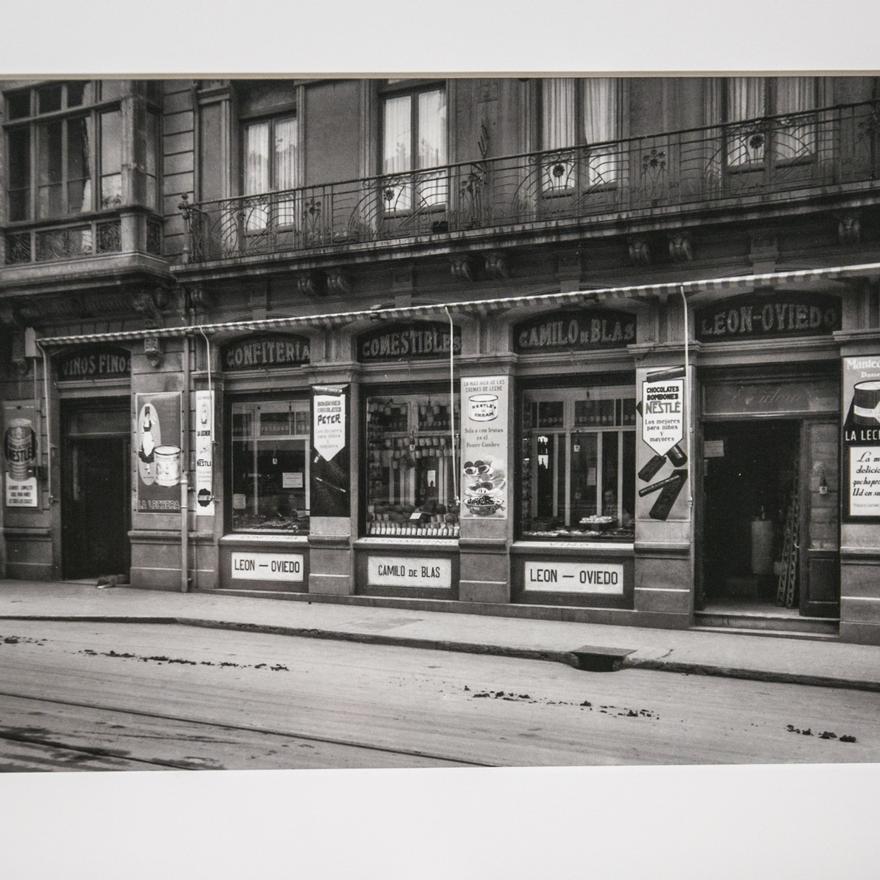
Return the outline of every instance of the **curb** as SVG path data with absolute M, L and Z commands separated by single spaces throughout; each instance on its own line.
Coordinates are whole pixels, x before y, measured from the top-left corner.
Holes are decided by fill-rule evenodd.
M 700 675 L 766 682 L 874 692 L 880 692 L 880 681 L 813 675 L 657 659 L 638 659 L 636 649 L 604 648 L 585 646 L 568 650 L 539 649 L 438 639 L 407 637 L 301 627 L 290 627 L 211 619 L 170 616 L 48 615 L 21 614 L 17 615 L 0 615 L 0 621 L 86 622 L 92 623 L 181 625 L 223 630 L 351 642 L 368 644 L 557 662 L 580 669 L 595 671 L 612 671 L 620 669 L 635 669 L 692 675 Z

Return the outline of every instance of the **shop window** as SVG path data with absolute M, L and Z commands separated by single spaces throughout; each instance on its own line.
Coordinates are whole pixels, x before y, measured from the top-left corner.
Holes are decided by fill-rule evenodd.
M 541 170 L 542 187 L 545 194 L 562 194 L 569 190 L 615 184 L 619 177 L 621 168 L 619 149 L 613 145 L 600 146 L 620 138 L 620 110 L 619 79 L 597 77 L 584 79 L 566 78 L 543 79 L 541 83 L 541 150 L 546 151 L 559 151 L 557 155 L 548 158 Z
M 122 117 L 118 102 L 122 92 L 115 82 L 99 84 L 92 82 L 53 83 L 6 96 L 9 122 L 6 127 L 9 168 L 7 184 L 8 215 L 11 222 L 68 217 L 89 212 L 118 208 L 122 202 Z
M 441 87 L 430 87 L 386 93 L 382 99 L 382 173 L 384 177 L 382 191 L 383 206 L 386 213 L 407 212 L 416 209 L 445 207 L 448 199 L 448 177 L 446 171 L 431 173 L 420 170 L 440 167 L 447 163 L 447 113 L 446 90 Z
M 745 168 L 763 163 L 769 155 L 778 161 L 808 159 L 815 153 L 817 136 L 815 119 L 809 112 L 816 109 L 816 79 L 811 77 L 736 77 L 725 80 L 724 105 L 724 122 L 735 123 L 726 130 L 726 159 L 729 168 Z
M 295 534 L 309 534 L 309 474 L 310 420 L 309 403 L 307 399 L 262 400 L 258 401 L 238 401 L 231 405 L 231 524 L 233 531 L 274 531 Z
M 635 400 L 632 386 L 592 386 L 578 388 L 525 390 L 521 396 L 522 418 L 521 442 L 522 470 L 519 485 L 522 536 L 527 538 L 598 540 L 633 540 L 635 500 Z
M 427 394 L 370 395 L 366 401 L 366 533 L 373 536 L 436 537 L 459 537 L 459 520 L 456 506 L 452 451 L 451 420 L 448 396 L 431 396 Z M 458 425 L 457 398 L 454 422 Z
M 297 171 L 297 120 L 293 114 L 244 123 L 242 131 L 243 167 L 243 195 L 256 197 L 249 200 L 249 206 L 245 216 L 245 229 L 249 232 L 263 230 L 269 227 L 292 227 L 296 221 L 296 199 L 289 195 L 278 196 L 273 194 L 292 190 L 299 186 Z

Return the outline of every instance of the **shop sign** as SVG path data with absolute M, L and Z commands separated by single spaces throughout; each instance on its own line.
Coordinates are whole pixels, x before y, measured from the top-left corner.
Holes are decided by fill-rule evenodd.
M 447 558 L 376 556 L 370 555 L 367 559 L 367 583 L 372 586 L 386 586 L 420 588 L 439 588 L 446 589 L 451 587 L 451 560 Z
M 520 353 L 564 351 L 588 351 L 600 349 L 621 347 L 636 341 L 636 319 L 634 315 L 608 310 L 564 312 L 529 320 L 516 326 L 514 333 L 514 350 Z
M 843 359 L 842 403 L 843 445 L 845 452 L 844 474 L 846 481 L 846 518 L 850 520 L 880 520 L 880 355 L 849 357 Z
M 35 409 L 33 404 L 18 404 L 9 402 L 4 407 L 4 420 L 5 424 L 4 445 L 5 469 L 5 503 L 7 507 L 28 508 L 38 508 L 38 481 L 35 473 L 37 462 L 37 440 L 35 428 Z
M 250 552 L 245 551 L 231 553 L 230 575 L 232 579 L 288 582 L 301 583 L 304 579 L 304 556 L 300 554 L 289 554 Z
M 462 419 L 461 432 L 461 492 L 462 502 L 460 515 L 462 519 L 492 518 L 507 519 L 508 435 L 508 376 L 463 377 L 461 381 Z
M 393 325 L 369 332 L 359 337 L 357 343 L 358 360 L 362 362 L 388 361 L 402 359 L 414 360 L 444 357 L 450 354 L 450 345 L 454 354 L 461 353 L 461 333 L 459 328 L 455 328 L 451 340 L 449 325 L 441 322 L 421 322 L 413 325 Z
M 524 561 L 524 590 L 532 591 L 594 593 L 606 595 L 623 595 L 624 587 L 624 568 L 622 564 L 613 564 L 581 562 Z
M 221 362 L 224 370 L 233 371 L 298 366 L 309 363 L 310 355 L 308 338 L 299 335 L 283 334 L 253 337 L 234 342 L 224 347 L 221 352 Z
M 213 487 L 214 391 L 198 390 L 195 394 L 195 410 L 196 414 L 195 435 L 195 497 L 196 501 L 195 512 L 197 516 L 214 516 L 215 510 Z
M 311 517 L 320 516 L 350 517 L 351 511 L 351 495 L 350 454 L 348 440 L 348 386 L 313 386 L 311 405 L 312 419 L 311 466 L 309 470 L 310 502 L 310 513 Z
M 78 350 L 60 355 L 56 359 L 56 373 L 59 382 L 89 379 L 106 379 L 126 377 L 130 376 L 131 359 L 129 351 L 118 348 L 105 346 Z
M 137 461 L 137 508 L 138 512 L 171 513 L 180 513 L 181 439 L 181 392 L 162 392 L 158 393 L 139 393 L 135 395 L 137 417 L 134 447 Z
M 642 439 L 658 455 L 664 455 L 684 438 L 684 379 L 656 379 L 655 374 L 649 373 L 642 385 Z
M 728 300 L 697 311 L 695 332 L 697 340 L 710 342 L 749 338 L 818 335 L 827 335 L 841 328 L 841 308 L 839 300 L 827 295 L 796 293 L 775 293 L 770 295 L 749 295 Z

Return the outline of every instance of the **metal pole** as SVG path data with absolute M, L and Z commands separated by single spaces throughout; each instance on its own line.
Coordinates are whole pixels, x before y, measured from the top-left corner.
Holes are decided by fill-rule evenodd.
M 459 504 L 457 460 L 455 438 L 455 425 L 454 402 L 455 398 L 454 377 L 454 325 L 448 306 L 444 306 L 448 318 L 450 327 L 449 370 L 450 389 L 449 396 L 450 428 L 451 434 L 450 443 L 452 451 L 452 481 L 454 498 L 457 508 Z
M 689 568 L 694 588 L 691 595 L 695 595 L 696 587 L 694 565 L 695 556 L 694 549 L 695 532 L 694 511 L 694 496 L 693 487 L 696 470 L 696 466 L 693 456 L 692 443 L 693 425 L 689 354 L 689 326 L 688 305 L 683 284 L 679 289 L 682 301 L 684 322 L 685 409 L 686 448 L 689 473 L 687 482 L 688 490 L 689 536 L 689 548 L 688 552 Z
M 189 474 L 190 444 L 189 440 L 190 422 L 189 416 L 190 406 L 190 337 L 186 334 L 183 338 L 183 360 L 184 372 L 183 395 L 182 434 L 181 466 L 180 470 L 181 500 L 181 593 L 187 593 L 189 589 L 188 524 Z

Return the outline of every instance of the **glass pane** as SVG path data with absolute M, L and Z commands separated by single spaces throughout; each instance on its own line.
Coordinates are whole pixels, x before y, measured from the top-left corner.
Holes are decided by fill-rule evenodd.
M 635 491 L 635 431 L 623 431 L 623 451 L 622 474 L 623 472 L 621 515 L 619 525 L 620 530 L 634 533 Z
M 602 501 L 601 514 L 605 516 L 612 516 L 617 523 L 618 503 L 619 494 L 618 489 L 619 457 L 618 432 L 608 432 L 603 435 L 602 454 L 603 463 L 602 470 L 603 479 L 602 484 Z
M 6 103 L 6 115 L 9 120 L 24 118 L 31 115 L 31 109 L 30 105 L 31 97 L 31 90 L 20 92 L 5 95 Z
M 244 129 L 244 169 L 243 190 L 244 194 L 254 194 L 267 192 L 270 188 L 269 173 L 269 124 L 264 122 L 246 125 Z
M 367 500 L 366 521 L 368 534 L 419 537 L 458 537 L 459 523 L 456 508 L 448 396 L 436 400 L 424 395 L 370 396 L 366 400 L 367 472 Z
M 297 185 L 296 170 L 297 127 L 295 118 L 274 121 L 274 184 L 273 189 L 278 190 L 294 189 Z
M 148 111 L 146 130 L 146 191 L 145 195 L 146 205 L 154 210 L 158 211 L 158 191 L 157 164 L 159 137 L 159 115 Z
M 8 151 L 9 185 L 10 189 L 20 189 L 30 186 L 30 128 L 19 128 L 10 130 L 8 136 Z
M 92 128 L 91 118 L 81 117 L 67 121 L 67 175 L 69 183 L 68 188 L 68 209 L 71 214 L 92 210 L 91 168 Z
M 447 111 L 445 90 L 440 89 L 420 93 L 418 97 L 418 167 L 423 168 L 440 166 L 446 163 Z
M 38 113 L 42 114 L 56 111 L 62 108 L 62 85 L 53 85 L 40 88 L 37 90 L 38 102 Z
M 8 195 L 9 209 L 9 218 L 11 222 L 21 221 L 29 219 L 30 213 L 30 189 L 24 189 L 20 190 L 11 190 Z
M 383 160 L 382 170 L 385 175 L 409 171 L 412 167 L 411 144 L 412 133 L 411 126 L 411 99 L 409 95 L 385 99 L 384 103 Z
M 91 104 L 94 100 L 94 82 L 72 82 L 67 84 L 67 107 L 81 106 L 85 104 Z
M 300 399 L 257 403 L 237 403 L 233 405 L 232 462 L 232 525 L 235 530 L 282 531 L 297 534 L 309 534 L 308 418 L 309 402 Z M 297 427 L 306 429 L 305 436 L 296 436 L 294 432 Z
M 542 150 L 550 150 L 561 149 L 575 145 L 575 80 L 570 78 L 556 78 L 542 80 Z
M 101 113 L 101 170 L 103 175 L 114 174 L 121 171 L 122 157 L 122 124 L 121 113 L 119 110 Z
M 58 121 L 37 126 L 37 180 L 38 184 L 37 199 L 38 216 L 42 218 L 64 214 L 64 195 L 62 183 L 63 163 L 63 123 Z
M 584 518 L 595 516 L 598 512 L 597 498 L 598 490 L 598 435 L 594 433 L 581 433 L 571 435 L 571 466 L 572 518 L 573 524 L 589 525 L 581 522 Z
M 113 175 L 103 176 L 101 180 L 101 209 L 110 209 L 115 208 L 122 204 L 122 179 L 121 174 L 115 174 Z

